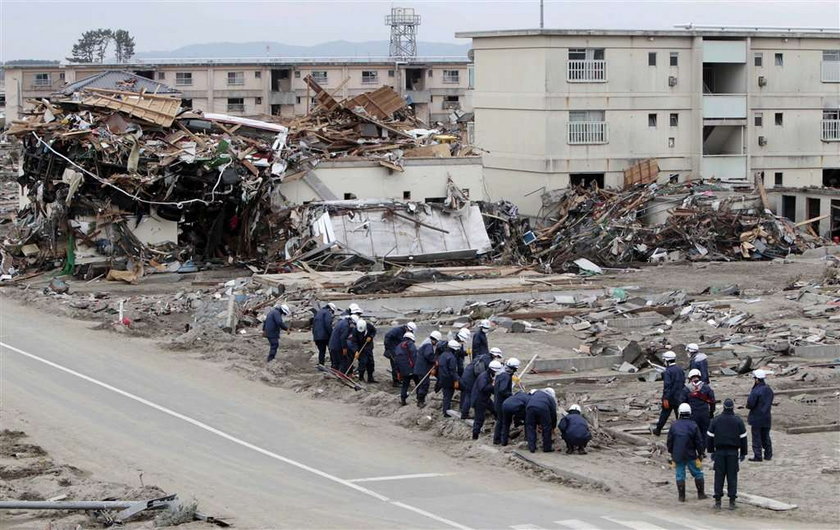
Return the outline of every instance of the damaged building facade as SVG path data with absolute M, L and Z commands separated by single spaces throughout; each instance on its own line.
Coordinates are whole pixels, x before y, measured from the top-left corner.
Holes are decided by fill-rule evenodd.
M 781 197 L 772 188 L 840 187 L 840 34 L 836 29 L 823 31 L 708 29 L 695 27 L 670 31 L 596 30 L 527 30 L 464 32 L 456 36 L 473 39 L 476 81 L 473 97 L 476 145 L 483 147 L 484 178 L 490 195 L 511 198 L 527 214 L 538 214 L 542 206 L 539 192 L 593 181 L 606 186 L 621 186 L 623 171 L 640 160 L 656 158 L 663 175 L 681 179 L 717 179 L 729 184 L 751 186 L 756 174 L 762 175 L 778 213 L 784 210 Z M 800 195 L 793 220 L 807 219 L 806 199 Z M 811 211 L 827 211 L 828 206 L 817 207 Z

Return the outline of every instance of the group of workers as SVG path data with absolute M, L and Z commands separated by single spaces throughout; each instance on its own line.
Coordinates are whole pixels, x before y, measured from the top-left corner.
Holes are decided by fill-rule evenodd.
M 539 430 L 543 452 L 553 452 L 553 430 L 558 427 L 568 454 L 586 454 L 586 447 L 593 436 L 578 404 L 571 404 L 560 421 L 554 388 L 525 391 L 516 375 L 522 363 L 514 357 L 504 360 L 501 349 L 489 347 L 487 334 L 491 328 L 489 320 L 481 320 L 475 333 L 464 326 L 446 340 L 440 331 L 434 330 L 417 346 L 417 324 L 410 322 L 391 328 L 383 337 L 384 354 L 391 366 L 392 386 L 400 388 L 400 404 L 405 407 L 413 382 L 417 406 L 425 408 L 431 379 L 435 377 L 434 393 L 442 392 L 441 410 L 445 418 L 453 413 L 465 420 L 472 416 L 472 439 L 479 439 L 487 414 L 495 418 L 493 444 L 508 446 L 512 427 L 523 425 L 529 452 L 536 452 Z M 687 344 L 686 350 L 690 355 L 688 381 L 672 350 L 664 353 L 663 389 L 659 419 L 651 428 L 652 435 L 660 436 L 672 412 L 677 417 L 668 430 L 667 445 L 674 466 L 679 500 L 685 501 L 686 468 L 694 478 L 699 499 L 706 499 L 702 461 L 706 453 L 713 459 L 715 473 L 714 490 L 715 508 L 720 509 L 725 481 L 731 510 L 736 507 L 738 463 L 747 457 L 747 433 L 743 421 L 734 412 L 734 400 L 724 399 L 722 414 L 715 416 L 716 400 L 710 381 L 707 356 L 699 351 L 698 344 Z M 363 310 L 353 303 L 336 319 L 337 307 L 331 302 L 316 311 L 312 323 L 313 339 L 318 349 L 318 363 L 324 366 L 328 353 L 331 368 L 374 384 L 374 341 L 377 331 L 373 324 L 363 318 Z M 770 434 L 773 391 L 765 382 L 766 372 L 755 369 L 753 388 L 746 403 L 752 432 L 753 462 L 770 461 L 773 455 Z M 289 330 L 282 317 L 292 314 L 286 304 L 279 304 L 268 313 L 262 332 L 270 343 L 268 362 L 275 358 L 281 330 Z M 460 412 L 451 411 L 455 391 L 459 391 Z
M 674 466 L 679 501 L 685 501 L 686 468 L 694 478 L 698 499 L 706 499 L 702 462 L 707 452 L 714 463 L 714 507 L 720 510 L 724 483 L 726 483 L 730 509 L 736 509 L 738 464 L 745 460 L 748 452 L 747 433 L 743 420 L 734 413 L 735 402 L 730 398 L 723 400 L 723 413 L 715 416 L 715 395 L 710 384 L 707 356 L 700 352 L 698 344 L 687 344 L 686 351 L 690 355 L 688 381 L 682 368 L 676 363 L 676 352 L 666 351 L 662 357 L 665 364 L 659 421 L 650 427 L 653 435 L 659 436 L 673 410 L 677 419 L 670 425 L 666 444 Z M 770 435 L 773 392 L 766 382 L 767 372 L 758 369 L 752 372 L 754 383 L 746 403 L 751 430 L 753 455 L 749 460 L 753 462 L 770 461 L 773 455 Z

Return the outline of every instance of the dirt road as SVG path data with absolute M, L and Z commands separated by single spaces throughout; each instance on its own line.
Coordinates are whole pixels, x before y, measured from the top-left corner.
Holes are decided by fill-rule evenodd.
M 612 501 L 523 477 L 509 470 L 488 468 L 475 459 L 457 460 L 439 452 L 430 437 L 400 429 L 385 418 L 360 417 L 350 405 L 312 400 L 290 391 L 254 383 L 189 355 L 160 351 L 148 340 L 124 338 L 87 329 L 88 324 L 56 318 L 0 298 L 0 424 L 12 415 L 24 419 L 27 431 L 54 456 L 74 462 L 107 480 L 131 483 L 144 479 L 184 498 L 198 498 L 203 511 L 233 521 L 238 528 L 644 528 L 728 528 L 733 520 L 710 512 L 708 504 L 690 503 L 676 512 L 672 498 L 645 507 Z M 738 528 L 771 528 L 772 521 L 737 518 Z M 788 519 L 779 526 L 797 528 Z

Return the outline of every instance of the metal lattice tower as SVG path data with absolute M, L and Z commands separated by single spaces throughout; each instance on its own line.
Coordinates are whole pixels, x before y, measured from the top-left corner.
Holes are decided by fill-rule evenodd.
M 385 24 L 390 26 L 391 30 L 390 37 L 389 55 L 393 58 L 412 58 L 417 56 L 416 36 L 417 28 L 421 22 L 421 17 L 415 13 L 413 8 L 406 8 L 392 7 L 390 15 L 386 15 L 385 20 Z

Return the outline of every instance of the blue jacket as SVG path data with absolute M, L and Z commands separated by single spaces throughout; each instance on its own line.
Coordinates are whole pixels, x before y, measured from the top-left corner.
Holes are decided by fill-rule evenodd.
M 346 341 L 346 346 L 350 354 L 354 355 L 358 352 L 364 352 L 362 353 L 372 352 L 373 344 L 372 340 L 376 333 L 376 328 L 370 322 L 366 322 L 366 329 L 363 333 L 358 332 L 354 324 L 351 322 L 348 331 L 348 335 Z M 371 338 L 371 341 L 367 341 L 366 338 Z
M 323 307 L 316 313 L 313 319 L 312 330 L 313 340 L 318 341 L 329 340 L 332 332 L 333 327 L 332 322 L 334 314 L 332 310 L 328 307 Z
M 681 395 L 685 382 L 685 373 L 677 364 L 673 364 L 667 367 L 663 375 L 663 390 L 662 399 L 666 399 L 670 402 L 671 408 L 676 408 L 680 402 Z
M 341 318 L 334 327 L 328 343 L 329 350 L 335 353 L 339 353 L 346 348 L 346 341 L 350 333 L 350 326 L 353 321 L 349 318 Z
M 692 461 L 702 457 L 705 448 L 704 437 L 700 432 L 699 428 L 693 420 L 687 419 L 679 419 L 672 423 L 668 433 L 667 443 L 667 447 L 673 461 L 678 462 L 683 462 Z
M 512 395 L 512 373 L 506 369 L 499 373 L 495 376 L 493 393 L 494 395 L 494 402 L 497 408 L 500 409 L 505 400 Z
M 435 346 L 430 342 L 428 341 L 421 344 L 417 351 L 414 369 L 414 374 L 421 378 L 423 377 L 431 370 L 435 363 Z
M 279 338 L 281 331 L 287 331 L 288 327 L 283 320 L 281 311 L 274 307 L 268 314 L 263 324 L 263 330 L 266 337 L 274 339 Z
M 371 340 L 364 343 L 363 349 L 363 353 L 371 353 L 372 355 L 374 344 L 373 339 L 375 338 L 377 331 L 376 327 L 369 321 L 366 321 L 366 329 L 365 338 L 370 338 Z
M 489 370 L 487 370 L 479 375 L 471 389 L 471 401 L 474 408 L 477 404 L 481 403 L 486 406 L 488 404 L 494 389 L 493 372 Z
M 397 346 L 402 342 L 403 336 L 408 329 L 403 325 L 400 325 L 389 330 L 384 337 L 384 348 L 386 352 L 394 352 Z
M 709 375 L 708 360 L 706 354 L 702 353 L 698 353 L 691 358 L 689 365 L 689 371 L 693 369 L 698 369 L 701 373 L 701 381 L 708 384 L 710 382 Z
M 415 364 L 415 360 L 417 356 L 417 349 L 413 340 L 408 339 L 404 339 L 397 347 L 394 352 L 395 355 L 394 360 L 399 374 L 403 377 L 407 377 L 413 374 Z
M 504 412 L 511 414 L 524 413 L 525 409 L 531 398 L 531 393 L 520 391 L 505 400 L 502 406 Z
M 562 438 L 572 445 L 581 445 L 591 440 L 591 435 L 588 424 L 578 411 L 570 411 L 569 414 L 560 420 L 558 427 L 560 429 Z
M 526 410 L 532 409 L 539 409 L 546 411 L 550 414 L 550 424 L 553 426 L 557 424 L 557 405 L 555 400 L 547 393 L 541 390 L 537 390 L 532 395 L 526 407 Z
M 707 452 L 712 453 L 718 450 L 736 450 L 740 449 L 740 454 L 745 457 L 747 453 L 747 435 L 746 428 L 742 419 L 734 414 L 734 411 L 728 411 L 724 408 L 724 412 L 716 417 L 712 420 L 707 432 Z
M 771 428 L 771 409 L 774 397 L 772 389 L 765 382 L 758 382 L 753 387 L 749 395 L 746 406 L 749 411 L 748 418 L 748 422 L 751 426 Z
M 443 351 L 438 360 L 438 379 L 443 387 L 451 388 L 459 378 L 457 370 L 457 362 L 453 351 L 447 347 Z
M 484 355 L 489 355 L 489 346 L 487 336 L 485 332 L 481 328 L 473 335 L 472 346 L 472 353 L 474 360 L 477 356 Z
M 688 384 L 683 387 L 682 393 L 680 399 L 680 403 L 688 403 L 691 407 L 693 419 L 700 416 L 708 418 L 710 410 L 714 412 L 715 404 L 715 394 L 709 385 L 704 383 L 698 392 L 692 392 L 691 388 Z

